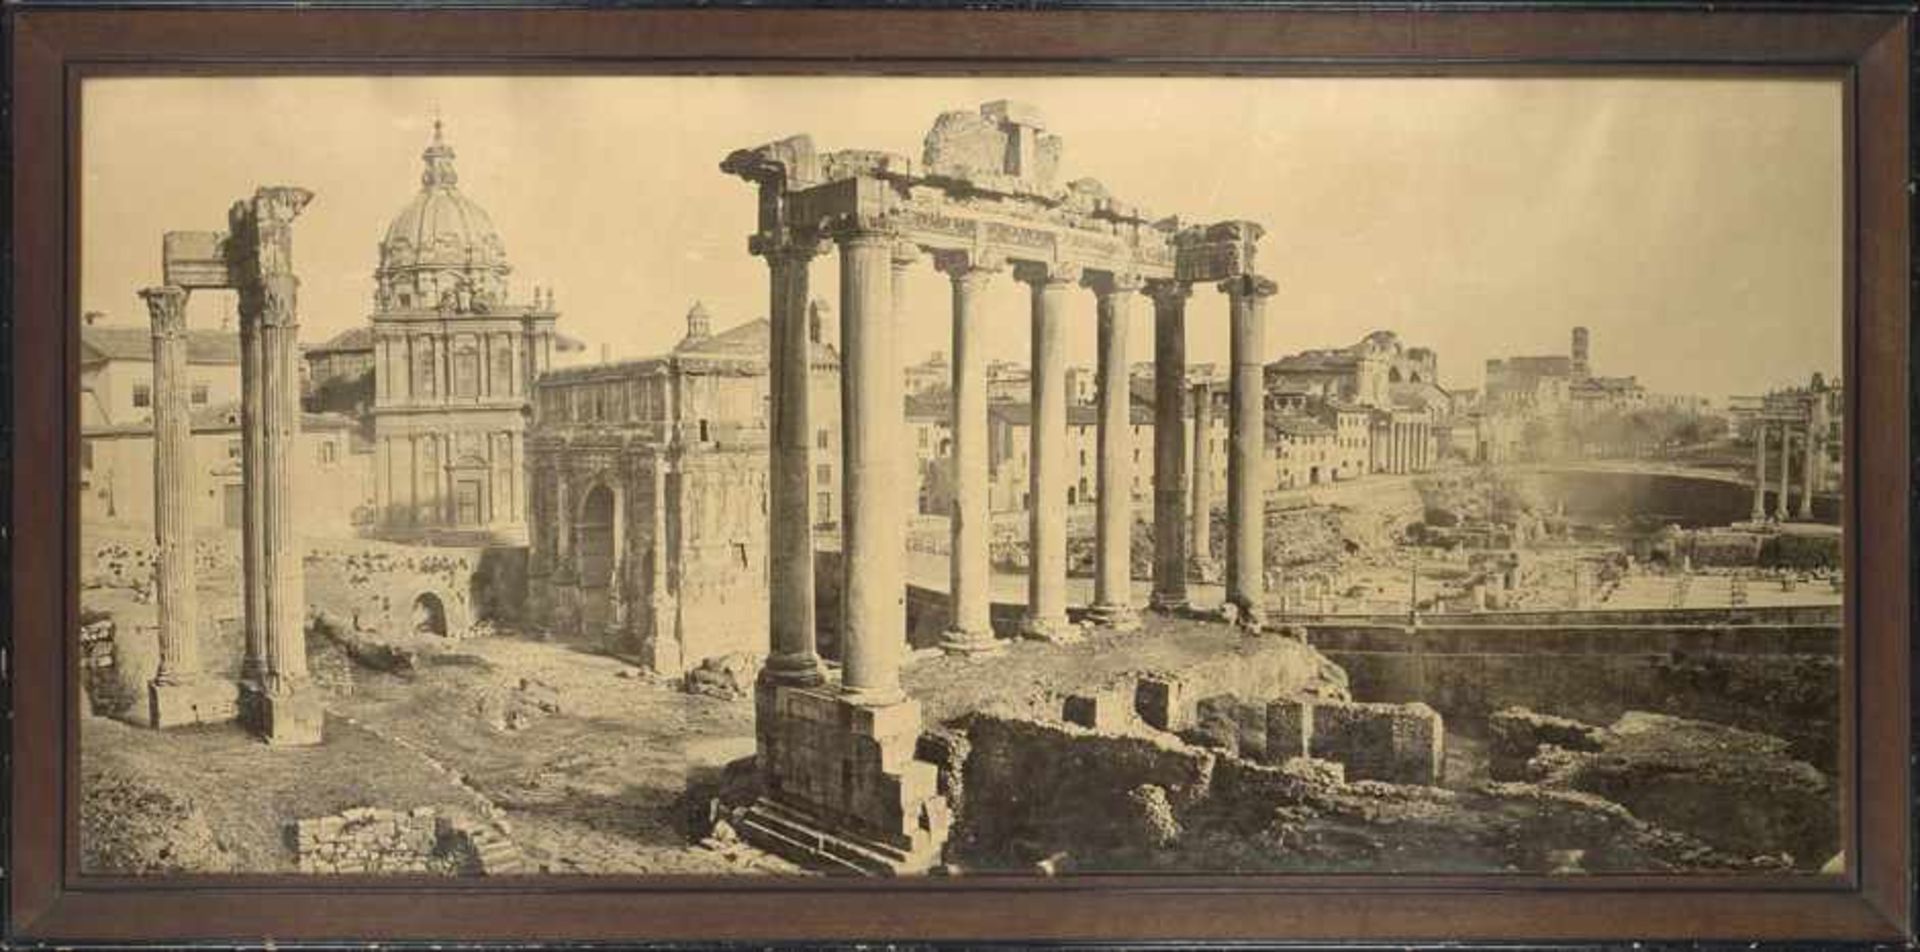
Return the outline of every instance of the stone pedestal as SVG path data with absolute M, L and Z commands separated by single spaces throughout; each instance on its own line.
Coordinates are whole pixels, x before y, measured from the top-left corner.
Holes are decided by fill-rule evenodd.
M 250 687 L 244 691 L 242 701 L 249 726 L 262 741 L 273 746 L 307 746 L 322 743 L 324 730 L 324 709 L 317 691 L 309 685 L 299 689 L 277 693 L 266 692 Z
M 872 875 L 925 872 L 940 863 L 951 823 L 949 803 L 937 791 L 937 768 L 914 757 L 922 721 L 918 701 L 906 700 L 878 706 L 859 704 L 832 686 L 798 687 L 762 683 L 756 687 L 757 766 L 763 792 L 736 827 L 753 845 L 811 868 Z
M 172 681 L 153 681 L 149 688 L 151 727 L 167 728 L 185 725 L 228 722 L 238 718 L 240 689 L 235 682 L 203 675 L 196 675 Z

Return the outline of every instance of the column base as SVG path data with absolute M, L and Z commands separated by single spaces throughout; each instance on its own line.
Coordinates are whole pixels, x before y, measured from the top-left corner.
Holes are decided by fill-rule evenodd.
M 1022 623 L 1021 636 L 1028 639 L 1057 643 L 1068 643 L 1079 641 L 1082 637 L 1081 630 L 1064 616 L 1039 616 L 1029 615 Z
M 271 746 L 308 746 L 320 744 L 323 740 L 325 712 L 318 693 L 310 687 L 277 694 L 269 693 L 248 685 L 245 702 L 250 727 L 261 740 Z
M 752 845 L 801 866 L 824 872 L 871 876 L 924 874 L 941 863 L 941 843 L 917 848 L 906 848 L 837 830 L 803 810 L 763 797 L 750 806 L 735 823 L 735 830 Z
M 1184 592 L 1155 592 L 1150 595 L 1149 606 L 1150 610 L 1166 614 L 1181 614 L 1190 610 L 1191 604 L 1188 595 Z
M 802 657 L 771 654 L 759 674 L 760 681 L 771 686 L 815 687 L 826 683 L 825 671 L 818 657 L 810 654 Z
M 240 686 L 234 682 L 203 675 L 194 676 L 165 682 L 156 680 L 149 684 L 149 723 L 152 728 L 163 729 L 186 725 L 230 722 L 238 718 L 240 707 Z
M 1110 604 L 1096 604 L 1089 607 L 1088 616 L 1095 626 L 1104 629 L 1116 631 L 1131 631 L 1141 628 L 1141 622 L 1138 612 L 1130 605 Z
M 948 655 L 965 656 L 976 656 L 1000 653 L 1005 649 L 990 629 L 982 631 L 968 631 L 957 629 L 948 629 L 943 634 L 938 647 Z
M 874 875 L 923 872 L 939 864 L 951 824 L 951 810 L 939 792 L 935 765 L 915 758 L 921 725 L 920 706 L 910 699 L 882 705 L 862 703 L 831 686 L 809 687 L 761 686 L 756 692 L 757 767 L 762 789 L 760 797 L 735 826 L 752 844 L 810 868 Z

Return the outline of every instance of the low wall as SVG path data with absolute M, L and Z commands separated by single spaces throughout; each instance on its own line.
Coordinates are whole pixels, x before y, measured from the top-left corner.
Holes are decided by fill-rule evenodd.
M 1610 723 L 1629 710 L 1654 711 L 1739 727 L 1785 738 L 1796 756 L 1832 774 L 1839 737 L 1841 632 L 1839 625 L 1715 626 L 1435 626 L 1423 622 L 1420 628 L 1333 624 L 1309 625 L 1309 642 L 1348 672 L 1354 696 L 1371 701 L 1424 702 L 1439 711 L 1453 729 L 1471 735 L 1483 732 L 1491 713 L 1512 706 L 1595 723 Z

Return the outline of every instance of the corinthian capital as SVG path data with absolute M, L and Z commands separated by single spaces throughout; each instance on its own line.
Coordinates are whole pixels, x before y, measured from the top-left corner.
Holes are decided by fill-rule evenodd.
M 171 338 L 184 335 L 186 331 L 186 306 L 189 292 L 178 286 L 167 285 L 142 289 L 139 294 L 148 307 L 153 336 Z
M 1221 282 L 1218 286 L 1221 291 L 1233 297 L 1251 297 L 1262 298 L 1271 296 L 1277 293 L 1277 284 L 1271 280 L 1257 275 L 1247 274 L 1233 277 Z
M 255 218 L 260 224 L 290 224 L 314 197 L 314 192 L 303 188 L 288 186 L 272 186 L 257 189 L 252 199 L 252 211 Z
M 1138 293 L 1146 283 L 1139 275 L 1125 272 L 1088 271 L 1084 275 L 1082 283 L 1097 294 L 1102 296 Z
M 820 253 L 824 244 L 820 236 L 810 229 L 783 228 L 776 231 L 759 233 L 749 237 L 749 253 L 768 259 L 770 265 L 776 261 L 808 261 Z
M 1072 285 L 1081 283 L 1084 276 L 1084 269 L 1078 263 L 1062 262 L 1018 262 L 1014 269 L 1015 280 L 1032 285 Z
M 1153 279 L 1145 282 L 1145 293 L 1160 307 L 1179 306 L 1192 295 L 1192 287 L 1190 283 L 1169 279 Z
M 936 250 L 931 253 L 935 268 L 954 280 L 973 279 L 978 280 L 1007 269 L 1006 258 L 993 253 L 975 250 Z

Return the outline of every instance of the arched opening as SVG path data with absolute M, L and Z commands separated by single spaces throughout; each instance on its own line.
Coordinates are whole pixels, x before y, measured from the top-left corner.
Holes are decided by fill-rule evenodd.
M 1389 383 L 1398 383 L 1402 382 L 1402 377 L 1397 367 L 1395 368 L 1390 368 L 1388 377 Z
M 446 607 L 437 594 L 430 592 L 421 592 L 413 601 L 410 619 L 410 629 L 413 634 L 432 635 L 446 638 L 449 634 Z
M 1422 382 L 1421 377 L 1417 370 L 1410 373 L 1410 382 L 1417 384 Z
M 583 629 L 590 632 L 603 630 L 610 617 L 609 597 L 614 558 L 615 500 L 613 492 L 604 483 L 593 487 L 584 497 L 575 525 L 575 550 L 577 558 L 580 598 L 580 618 Z

